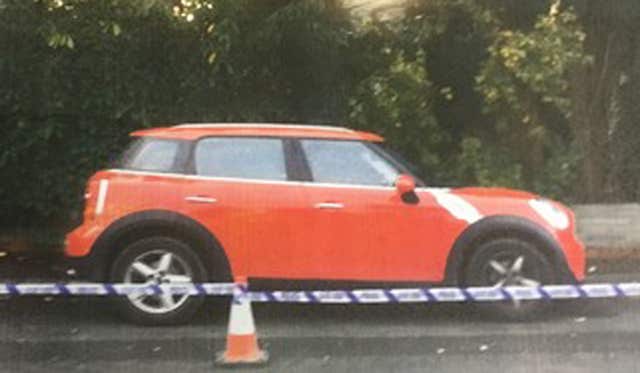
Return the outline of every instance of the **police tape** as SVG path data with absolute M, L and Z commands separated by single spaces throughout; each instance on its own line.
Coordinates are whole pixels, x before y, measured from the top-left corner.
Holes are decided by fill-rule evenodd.
M 510 286 L 502 287 L 435 287 L 380 289 L 285 291 L 250 291 L 243 285 L 231 283 L 179 283 L 145 284 L 63 283 L 8 283 L 0 284 L 0 295 L 97 296 L 124 295 L 160 295 L 165 294 L 203 296 L 226 296 L 243 297 L 253 302 L 302 303 L 331 303 L 335 304 L 356 303 L 427 303 L 450 302 L 484 302 L 518 300 L 549 300 L 564 299 L 640 297 L 640 281 L 626 283 L 601 283 L 574 285 L 547 285 L 536 287 Z

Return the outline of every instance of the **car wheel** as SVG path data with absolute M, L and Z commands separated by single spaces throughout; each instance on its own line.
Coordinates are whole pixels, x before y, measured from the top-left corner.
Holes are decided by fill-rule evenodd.
M 188 245 L 180 241 L 166 237 L 152 237 L 139 240 L 127 246 L 114 262 L 109 279 L 114 283 L 149 284 L 176 283 L 196 283 L 204 281 L 207 277 L 206 271 L 198 257 Z M 203 301 L 203 297 L 196 297 L 183 294 L 169 294 L 157 295 L 133 294 L 116 298 L 116 306 L 121 316 L 135 323 L 149 325 L 166 325 L 184 323 L 196 312 Z
M 475 250 L 465 270 L 465 286 L 493 286 L 497 287 L 510 286 L 537 286 L 554 283 L 555 276 L 548 258 L 531 243 L 517 238 L 502 238 L 485 242 Z M 513 300 L 484 304 L 478 304 L 481 310 L 501 318 L 505 318 L 513 320 L 524 320 L 539 317 L 549 310 L 549 303 L 544 301 Z

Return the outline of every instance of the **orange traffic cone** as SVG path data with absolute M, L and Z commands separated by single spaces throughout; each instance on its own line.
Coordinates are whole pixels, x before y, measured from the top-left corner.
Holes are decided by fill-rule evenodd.
M 263 364 L 268 361 L 268 353 L 259 349 L 250 300 L 246 295 L 245 290 L 247 287 L 247 279 L 240 277 L 236 278 L 231 307 L 226 346 L 226 350 L 217 356 L 216 362 L 221 365 L 229 365 Z

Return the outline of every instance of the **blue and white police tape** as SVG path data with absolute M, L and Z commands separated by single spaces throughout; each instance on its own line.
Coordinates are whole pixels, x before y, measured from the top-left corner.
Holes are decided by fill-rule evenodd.
M 221 296 L 233 294 L 233 290 L 236 285 L 232 283 L 192 283 L 136 284 L 126 283 L 118 284 L 96 283 L 5 283 L 0 285 L 0 295 L 66 295 L 89 296 L 122 295 L 144 294 L 153 295 L 166 294 L 168 293 L 178 295 L 202 295 Z
M 451 302 L 486 302 L 512 300 L 547 300 L 564 299 L 640 297 L 640 281 L 627 283 L 607 283 L 572 285 L 546 285 L 538 287 L 509 286 L 505 287 L 440 287 L 377 289 L 295 291 L 250 291 L 244 286 L 231 283 L 205 283 L 125 284 L 81 283 L 19 283 L 14 284 L 8 283 L 0 284 L 0 295 L 89 296 L 128 295 L 141 294 L 154 295 L 167 294 L 203 296 L 226 296 L 234 294 L 234 289 L 240 289 L 235 293 L 253 302 L 300 303 L 426 303 Z

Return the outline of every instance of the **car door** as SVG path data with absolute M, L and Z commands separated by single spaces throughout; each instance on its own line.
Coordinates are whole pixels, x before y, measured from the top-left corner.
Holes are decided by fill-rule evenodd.
M 299 249 L 303 243 L 299 235 L 302 211 L 302 193 L 297 183 L 289 182 L 285 141 L 277 138 L 225 137 L 211 137 L 198 140 L 193 152 L 193 167 L 195 176 L 188 180 L 184 199 L 188 209 L 188 214 L 204 224 L 216 237 L 227 254 L 234 274 L 255 277 L 279 277 L 285 275 L 288 267 L 287 259 L 289 251 Z
M 421 192 L 417 202 L 405 202 L 394 186 L 394 182 L 401 171 L 369 145 L 363 142 L 313 139 L 301 139 L 299 144 L 313 180 L 305 185 L 305 202 L 308 213 L 305 250 L 297 253 L 301 257 L 295 261 L 302 263 L 299 270 L 311 278 L 357 280 L 414 281 L 434 279 L 434 262 L 430 258 L 430 253 L 439 228 L 438 213 L 433 197 L 428 193 Z

